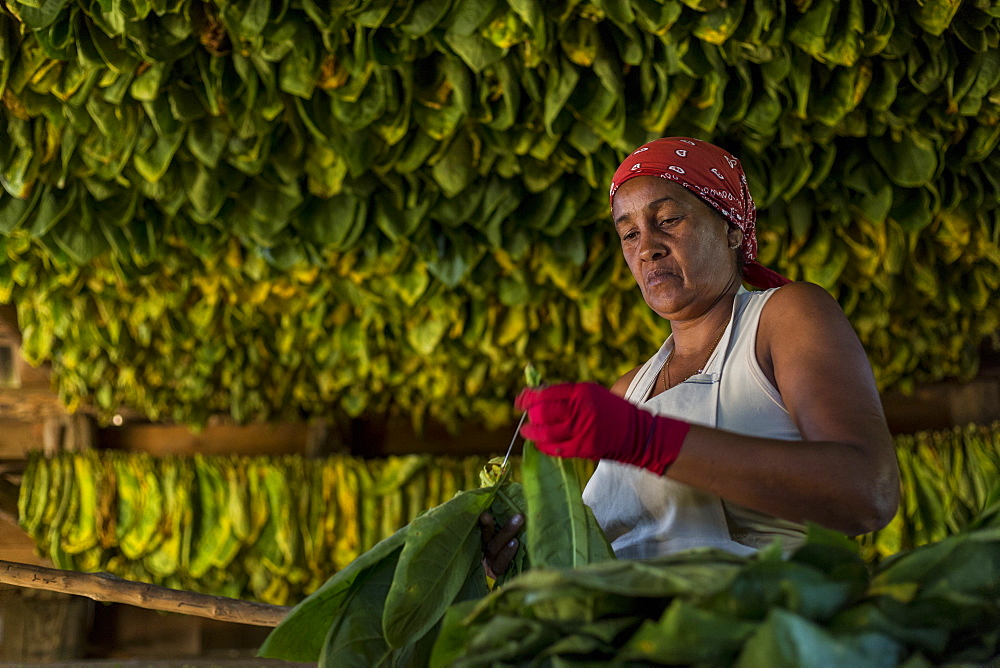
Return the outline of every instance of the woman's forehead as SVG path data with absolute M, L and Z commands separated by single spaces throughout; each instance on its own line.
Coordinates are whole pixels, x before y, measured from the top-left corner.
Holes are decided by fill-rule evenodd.
M 638 176 L 627 181 L 618 188 L 612 201 L 612 219 L 617 223 L 621 217 L 631 215 L 636 208 L 643 209 L 673 203 L 683 206 L 693 206 L 700 205 L 710 209 L 701 199 L 682 186 L 668 179 L 656 176 Z

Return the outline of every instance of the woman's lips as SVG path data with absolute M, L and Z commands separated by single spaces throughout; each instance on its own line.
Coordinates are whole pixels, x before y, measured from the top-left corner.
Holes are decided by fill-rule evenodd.
M 646 273 L 646 287 L 653 287 L 673 278 L 679 278 L 679 276 L 673 272 L 666 269 L 654 269 Z

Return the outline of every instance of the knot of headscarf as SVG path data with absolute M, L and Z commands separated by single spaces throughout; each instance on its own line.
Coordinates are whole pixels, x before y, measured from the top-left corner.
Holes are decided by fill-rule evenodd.
M 789 279 L 757 263 L 756 208 L 749 191 L 746 177 L 739 160 L 726 151 L 710 143 L 692 138 L 673 137 L 654 140 L 638 148 L 623 161 L 614 174 L 610 190 L 610 198 L 612 202 L 617 189 L 626 181 L 637 176 L 657 176 L 674 181 L 700 198 L 743 232 L 742 248 L 745 260 L 743 280 L 758 288 L 770 288 L 790 283 Z

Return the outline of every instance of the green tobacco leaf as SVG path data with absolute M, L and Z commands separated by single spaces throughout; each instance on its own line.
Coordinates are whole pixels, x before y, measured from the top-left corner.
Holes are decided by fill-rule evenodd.
M 595 563 L 574 569 L 571 579 L 574 585 L 591 590 L 626 597 L 640 597 L 663 598 L 685 595 L 707 596 L 727 589 L 746 563 L 746 559 L 718 550 L 707 549 L 688 551 L 674 555 L 644 561 L 617 560 Z M 516 585 L 531 586 L 530 574 L 518 580 Z
M 273 185 L 258 179 L 251 190 L 245 197 L 245 203 L 247 216 L 241 223 L 241 227 L 249 232 L 255 241 L 267 246 L 271 245 L 280 231 L 289 223 L 295 212 L 301 204 L 303 197 L 297 183 Z
M 787 34 L 790 41 L 807 53 L 815 57 L 821 57 L 826 49 L 827 36 L 830 32 L 830 24 L 834 20 L 840 0 L 818 0 L 815 5 L 795 20 Z
M 477 175 L 474 162 L 472 144 L 465 133 L 461 132 L 456 135 L 440 160 L 433 167 L 431 171 L 433 178 L 441 188 L 443 194 L 449 198 L 454 197 L 466 189 Z
M 182 131 L 178 131 L 173 134 L 160 137 L 154 145 L 145 153 L 133 153 L 133 163 L 138 173 L 149 183 L 157 183 L 166 172 L 177 150 L 181 144 L 186 134 Z
M 347 193 L 340 193 L 327 200 L 312 197 L 303 209 L 297 220 L 297 225 L 305 237 L 323 246 L 329 246 L 335 249 L 347 249 L 364 229 L 368 210 L 368 202 Z
M 278 83 L 280 90 L 303 99 L 309 99 L 313 94 L 317 81 L 319 70 L 319 46 L 314 35 L 303 28 L 303 33 L 293 41 L 293 47 L 290 53 L 280 62 L 278 70 Z
M 28 27 L 32 30 L 42 30 L 52 25 L 59 17 L 70 0 L 47 0 L 38 3 L 26 2 L 11 3 L 10 10 Z
M 546 129 L 549 133 L 553 132 L 552 128 L 553 124 L 563 109 L 575 89 L 580 78 L 580 73 L 576 66 L 567 59 L 560 56 L 557 65 L 551 66 L 550 72 L 551 76 L 547 77 L 543 107 L 543 122 Z
M 256 37 L 262 33 L 268 21 L 273 3 L 268 0 L 249 0 L 248 2 L 234 3 L 224 8 L 224 15 L 227 21 L 227 26 L 237 35 L 243 38 L 250 39 Z
M 418 517 L 411 523 L 393 583 L 386 598 L 380 625 L 391 647 L 402 647 L 420 637 L 439 621 L 465 585 L 470 569 L 479 567 L 481 548 L 479 517 L 489 507 L 495 491 L 488 488 L 466 491 Z
M 917 648 L 932 655 L 937 655 L 944 651 L 948 641 L 949 629 L 927 625 L 917 626 L 907 625 L 904 621 L 889 615 L 873 603 L 863 603 L 843 612 L 832 621 L 830 629 L 840 634 L 851 634 L 876 632 L 889 637 L 908 646 Z
M 387 643 L 379 623 L 385 602 L 393 580 L 401 549 L 397 549 L 375 563 L 352 582 L 344 604 L 344 611 L 334 619 L 326 635 L 318 661 L 319 666 L 333 668 L 366 668 L 389 663 L 393 652 Z
M 21 198 L 15 197 L 0 189 L 0 233 L 8 235 L 23 225 L 30 217 L 43 192 L 48 190 L 48 187 L 36 189 L 31 198 Z
M 611 561 L 616 559 L 613 549 L 602 530 L 593 512 L 589 506 L 584 505 L 587 522 L 589 543 L 588 550 L 591 563 L 597 563 L 605 561 Z
M 83 208 L 81 218 L 65 219 L 51 230 L 49 235 L 55 242 L 70 258 L 77 265 L 82 267 L 109 248 L 106 239 L 86 221 L 90 218 L 90 210 Z
M 696 37 L 712 44 L 721 44 L 730 38 L 739 26 L 744 14 L 745 6 L 743 1 L 728 3 L 712 11 L 701 15 L 693 32 Z
M 438 25 L 447 14 L 452 4 L 452 0 L 426 0 L 415 5 L 406 22 L 399 25 L 398 30 L 412 37 L 421 37 L 425 35 Z
M 903 132 L 897 142 L 886 137 L 869 139 L 869 150 L 890 180 L 902 187 L 915 188 L 929 183 L 938 169 L 938 152 L 933 143 L 927 138 L 912 132 Z
M 442 232 L 438 234 L 434 252 L 428 252 L 430 244 L 427 238 L 420 241 L 419 246 L 423 255 L 426 259 L 427 267 L 431 274 L 449 288 L 453 288 L 457 286 L 474 266 L 481 251 L 465 234 L 446 235 Z
M 848 604 L 858 593 L 858 584 L 851 579 L 840 581 L 830 578 L 820 570 L 804 563 L 784 560 L 777 551 L 775 556 L 760 554 L 757 560 L 750 562 L 734 579 L 727 590 L 719 592 L 714 599 L 713 607 L 723 613 L 744 619 L 761 619 L 773 606 L 780 606 L 813 620 L 827 620 Z
M 330 107 L 334 124 L 348 131 L 359 131 L 365 129 L 381 117 L 386 111 L 387 104 L 393 84 L 390 73 L 382 67 L 374 71 L 375 76 L 369 77 L 362 91 L 355 97 L 347 98 L 341 95 L 333 94 Z
M 407 340 L 413 348 L 423 355 L 431 355 L 451 324 L 450 319 L 432 311 L 424 318 L 407 328 Z
M 806 564 L 818 569 L 823 572 L 834 576 L 843 581 L 854 582 L 860 587 L 867 583 L 867 572 L 861 559 L 857 542 L 836 531 L 826 529 L 814 523 L 808 523 L 806 542 L 794 551 L 790 558 L 794 562 Z
M 485 38 L 477 34 L 464 35 L 454 32 L 448 32 L 443 39 L 459 57 L 475 72 L 480 72 L 503 58 L 507 50 L 497 46 Z
M 227 145 L 232 127 L 224 119 L 215 118 L 191 123 L 188 127 L 185 145 L 192 155 L 205 166 L 214 169 L 217 165 Z
M 432 668 L 442 668 L 458 665 L 458 661 L 464 654 L 472 638 L 476 633 L 478 629 L 471 624 L 465 623 L 466 619 L 476 606 L 477 600 L 468 600 L 449 607 L 443 618 L 441 628 L 433 648 L 428 665 Z
M 635 15 L 632 10 L 631 5 L 627 0 L 598 0 L 594 4 L 605 12 L 608 18 L 619 26 L 626 27 L 630 26 L 635 20 Z
M 530 298 L 530 292 L 528 287 L 523 281 L 523 277 L 505 276 L 500 279 L 498 290 L 498 297 L 501 303 L 506 306 L 521 306 L 527 304 Z
M 490 15 L 494 9 L 487 4 L 476 0 L 457 0 L 446 22 L 448 32 L 454 34 L 469 35 L 476 31 Z
M 421 199 L 415 207 L 401 211 L 386 197 L 375 198 L 374 221 L 389 239 L 394 241 L 410 237 L 419 227 L 424 215 L 433 203 L 427 198 Z
M 646 621 L 615 657 L 617 661 L 651 661 L 659 663 L 686 665 L 720 665 L 729 664 L 742 647 L 744 642 L 757 628 L 758 622 L 740 620 L 702 609 L 684 599 L 675 599 L 658 621 Z
M 540 652 L 565 635 L 557 626 L 516 615 L 501 614 L 491 617 L 482 624 L 474 627 L 463 655 L 468 661 L 459 660 L 453 665 L 467 666 L 529 665 L 537 660 Z
M 323 647 L 324 639 L 334 622 L 344 614 L 343 609 L 351 594 L 356 582 L 364 583 L 375 569 L 391 564 L 394 569 L 406 538 L 408 526 L 404 527 L 361 555 L 332 577 L 315 592 L 294 607 L 275 629 L 268 635 L 258 652 L 258 656 L 301 662 L 318 662 Z M 380 618 L 373 625 L 380 628 Z
M 918 597 L 945 597 L 950 594 L 960 594 L 975 595 L 996 593 L 996 584 L 1000 579 L 1000 546 L 996 543 L 999 532 L 992 529 L 951 536 L 939 542 L 918 547 L 889 560 L 874 579 L 872 584 L 877 586 L 910 582 L 919 584 Z
M 153 64 L 134 79 L 129 89 L 132 97 L 136 100 L 149 102 L 155 100 L 159 95 L 161 86 L 169 72 L 170 64 L 163 62 L 159 62 Z
M 868 633 L 853 635 L 834 636 L 819 626 L 781 608 L 773 608 L 759 628 L 746 643 L 735 665 L 748 668 L 753 666 L 792 667 L 810 665 L 820 656 L 824 665 L 839 666 L 895 666 L 902 656 L 903 648 L 901 644 L 882 634 Z
M 925 0 L 914 7 L 913 19 L 919 26 L 932 35 L 941 35 L 948 27 L 961 4 L 961 0 Z
M 529 560 L 534 568 L 556 568 L 580 566 L 607 557 L 607 555 L 590 555 L 590 528 L 575 467 L 572 461 L 542 454 L 528 441 L 524 446 L 522 458 L 522 482 L 531 521 L 527 523 L 526 531 L 529 548 Z

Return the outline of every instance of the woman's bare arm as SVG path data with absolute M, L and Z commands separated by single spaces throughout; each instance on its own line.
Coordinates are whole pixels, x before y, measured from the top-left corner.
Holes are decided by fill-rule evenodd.
M 794 521 L 812 521 L 854 535 L 879 529 L 891 519 L 899 503 L 898 473 L 894 450 L 869 362 L 856 335 L 836 301 L 820 286 L 795 282 L 777 291 L 764 307 L 758 332 L 757 354 L 763 370 L 776 386 L 805 442 L 758 438 L 693 425 L 677 458 L 667 473 L 671 478 L 705 490 L 742 505 Z

